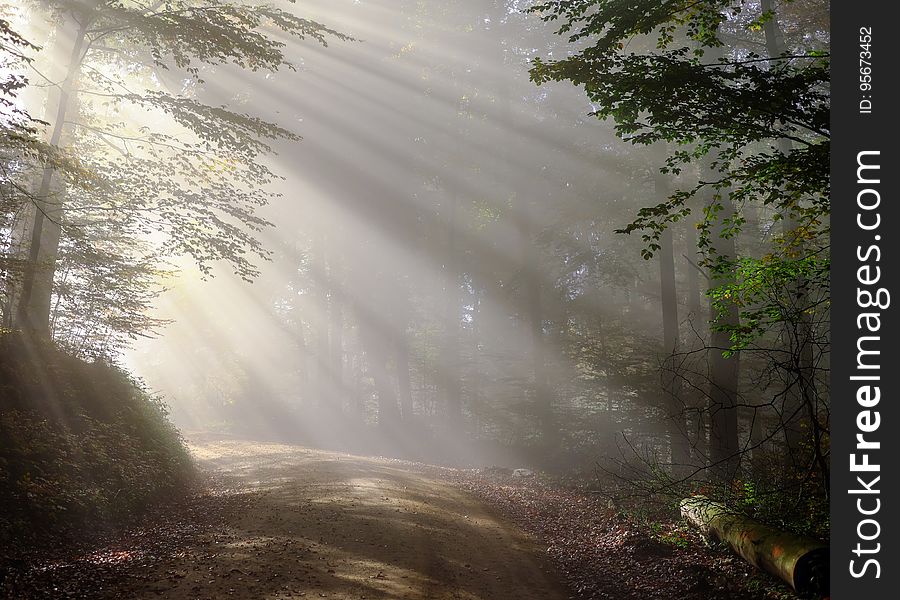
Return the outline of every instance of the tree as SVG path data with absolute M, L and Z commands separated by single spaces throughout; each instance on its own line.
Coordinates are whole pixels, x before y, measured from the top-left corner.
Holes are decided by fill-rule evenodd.
M 3 299 L 0 305 L 3 327 L 11 327 L 12 298 L 9 292 L 13 283 L 21 279 L 24 264 L 16 249 L 25 232 L 19 221 L 22 213 L 37 206 L 37 200 L 28 183 L 29 174 L 38 169 L 56 169 L 62 176 L 86 186 L 92 182 L 91 174 L 80 166 L 79 161 L 63 155 L 55 148 L 40 139 L 39 130 L 46 123 L 34 117 L 21 105 L 20 96 L 30 82 L 23 72 L 34 60 L 27 54 L 39 50 L 38 46 L 27 40 L 14 30 L 8 21 L 0 18 L 0 66 L 6 71 L 0 82 L 0 229 L 3 233 L 0 248 L 0 279 L 3 283 Z
M 664 171 L 677 175 L 690 170 L 692 163 L 705 161 L 709 170 L 698 175 L 696 184 L 655 205 L 641 209 L 623 233 L 641 232 L 647 259 L 659 251 L 669 226 L 692 213 L 691 199 L 701 194 L 706 197 L 699 228 L 698 247 L 714 284 L 710 292 L 714 320 L 712 346 L 720 355 L 711 357 L 711 404 L 725 409 L 713 418 L 712 463 L 731 465 L 721 475 L 729 479 L 736 471 L 737 439 L 737 351 L 749 348 L 785 325 L 802 321 L 804 313 L 827 301 L 827 284 L 822 275 L 827 266 L 829 142 L 828 59 L 819 34 L 789 50 L 763 57 L 740 40 L 741 33 L 767 31 L 771 39 L 774 14 L 765 8 L 747 19 L 752 3 L 726 0 L 638 2 L 619 0 L 589 0 L 577 3 L 553 0 L 532 7 L 545 21 L 561 23 L 558 32 L 579 47 L 560 60 L 535 59 L 530 73 L 535 84 L 565 80 L 584 87 L 598 118 L 612 118 L 618 134 L 636 145 L 665 141 L 681 147 L 668 158 Z M 738 255 L 734 242 L 744 223 L 741 207 L 755 204 L 774 211 L 775 218 L 790 221 L 791 235 L 777 237 L 769 252 L 760 257 Z M 784 301 L 773 302 L 771 296 L 785 298 L 798 278 L 815 291 L 800 310 L 786 310 Z
M 51 89 L 52 103 L 46 119 L 49 145 L 63 154 L 83 156 L 84 164 L 101 176 L 105 185 L 83 192 L 74 190 L 52 165 L 44 169 L 34 193 L 38 207 L 28 219 L 27 256 L 11 323 L 38 336 L 49 336 L 51 306 L 61 243 L 75 236 L 96 247 L 104 244 L 103 238 L 90 231 L 101 215 L 112 216 L 120 233 L 127 231 L 136 237 L 154 231 L 162 233 L 159 255 L 186 254 L 193 257 L 206 274 L 218 260 L 230 263 L 238 275 L 249 280 L 257 273 L 253 261 L 268 255 L 254 234 L 269 224 L 255 213 L 268 200 L 266 187 L 275 177 L 259 159 L 276 139 L 297 140 L 296 134 L 251 115 L 235 112 L 213 102 L 223 100 L 203 91 L 203 78 L 215 68 L 227 69 L 229 65 L 251 72 L 292 68 L 274 31 L 299 39 L 309 38 L 325 44 L 326 38 L 346 39 L 335 31 L 271 5 L 253 5 L 215 0 L 177 0 L 146 5 L 112 0 L 51 3 L 47 16 L 57 20 L 52 60 L 62 65 L 61 84 Z M 169 122 L 155 129 L 132 124 L 151 114 L 168 116 Z M 70 264 L 69 278 L 83 278 L 94 266 L 81 264 L 81 273 Z M 133 116 L 131 123 L 99 116 L 110 111 Z M 99 65 L 109 65 L 117 73 L 129 73 L 128 78 L 104 75 Z M 133 251 L 127 262 L 138 264 L 143 257 Z
M 685 402 L 682 393 L 681 380 L 677 374 L 676 358 L 680 351 L 680 322 L 679 322 L 673 235 L 671 229 L 667 229 L 660 237 L 659 261 L 660 269 L 660 295 L 662 307 L 663 335 L 663 355 L 665 363 L 662 370 L 665 416 L 671 450 L 670 461 L 674 472 L 684 473 L 691 463 L 689 440 L 687 436 Z M 668 197 L 671 185 L 668 175 L 657 172 L 653 178 L 654 192 L 657 197 Z
M 565 80 L 584 86 L 599 118 L 613 118 L 618 134 L 636 145 L 665 141 L 688 147 L 673 153 L 667 162 L 667 170 L 676 173 L 703 156 L 712 155 L 711 167 L 716 179 L 702 178 L 693 188 L 673 194 L 666 202 L 642 209 L 624 232 L 643 231 L 647 256 L 658 250 L 658 238 L 668 225 L 692 212 L 686 202 L 704 189 L 729 190 L 735 204 L 756 201 L 794 215 L 810 235 L 822 236 L 826 231 L 821 217 L 827 213 L 828 173 L 828 54 L 816 49 L 765 59 L 746 51 L 737 56 L 727 54 L 717 32 L 729 14 L 740 13 L 745 3 L 721 0 L 626 3 L 620 0 L 592 0 L 576 3 L 556 1 L 532 7 L 546 21 L 564 21 L 558 32 L 587 47 L 563 59 L 546 61 L 536 57 L 530 75 L 537 84 Z M 710 229 L 722 204 L 715 202 L 706 207 L 699 244 L 702 250 L 710 247 Z M 621 50 L 626 42 L 656 34 L 658 51 L 639 54 Z M 737 217 L 725 224 L 725 235 L 734 235 L 743 222 Z M 793 140 L 797 145 L 786 153 L 773 147 L 781 139 Z M 781 61 L 785 68 L 767 69 L 767 62 Z M 750 27 L 768 19 L 762 14 Z M 709 54 L 722 56 L 708 62 Z

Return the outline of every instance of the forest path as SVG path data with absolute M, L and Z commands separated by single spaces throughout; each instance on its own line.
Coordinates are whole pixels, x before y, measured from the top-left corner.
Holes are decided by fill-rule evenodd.
M 429 467 L 411 463 L 312 450 L 296 446 L 231 440 L 193 442 L 190 449 L 204 468 L 213 469 L 237 481 L 239 489 L 249 490 L 253 498 L 226 521 L 226 530 L 188 535 L 179 551 L 157 562 L 129 585 L 125 577 L 121 588 L 113 591 L 115 597 L 188 599 L 209 598 L 268 599 L 320 598 L 345 599 L 479 599 L 554 600 L 568 597 L 548 562 L 521 531 L 501 519 L 471 495 L 428 474 Z

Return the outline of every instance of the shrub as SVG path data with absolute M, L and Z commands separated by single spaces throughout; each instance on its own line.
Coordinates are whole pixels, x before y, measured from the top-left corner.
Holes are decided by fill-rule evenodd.
M 122 524 L 156 500 L 186 484 L 192 473 L 191 461 L 179 433 L 168 420 L 165 405 L 116 366 L 101 362 L 88 363 L 63 353 L 51 345 L 28 343 L 19 336 L 8 334 L 0 337 L 0 544 L 22 543 L 50 535 L 69 537 L 81 532 Z

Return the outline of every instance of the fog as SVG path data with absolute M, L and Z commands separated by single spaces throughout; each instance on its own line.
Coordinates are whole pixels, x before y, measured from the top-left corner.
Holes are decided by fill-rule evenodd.
M 777 23 L 755 21 L 768 3 L 719 12 L 712 43 L 699 32 L 675 30 L 677 49 L 660 62 L 639 63 L 668 51 L 654 34 L 629 33 L 616 67 L 594 64 L 577 53 L 594 42 L 558 34 L 563 21 L 546 20 L 518 0 L 441 2 L 325 0 L 264 6 L 191 6 L 85 3 L 7 7 L 10 23 L 36 44 L 3 65 L 5 128 L 30 111 L 65 158 L 37 177 L 14 147 L 2 185 L 20 187 L 3 204 L 3 321 L 8 330 L 35 331 L 77 357 L 123 365 L 166 403 L 174 421 L 184 432 L 211 432 L 455 464 L 592 468 L 598 457 L 637 455 L 645 464 L 738 465 L 741 454 L 776 445 L 802 413 L 827 420 L 827 209 L 822 209 L 828 178 L 819 174 L 825 127 L 818 123 L 828 96 L 816 78 L 804 79 L 827 47 L 827 13 L 813 0 L 784 7 Z M 619 99 L 599 95 L 603 80 L 628 67 L 648 78 L 617 82 Z M 794 50 L 801 78 L 756 54 L 764 46 L 772 57 Z M 580 55 L 580 69 L 549 77 L 540 64 Z M 661 69 L 697 46 L 687 76 Z
M 652 0 L 103 0 L 0 0 L 0 545 L 22 550 L 26 560 L 0 555 L 0 588 L 33 595 L 289 595 L 527 597 L 613 597 L 784 596 L 721 550 L 726 546 L 807 597 L 827 597 L 830 477 L 830 88 L 828 3 L 820 0 L 659 3 Z M 862 256 L 877 276 L 880 246 Z M 860 65 L 870 48 L 860 30 Z M 571 589 L 555 585 L 555 566 Z M 865 321 L 877 332 L 880 312 Z
M 655 266 L 639 259 L 640 242 L 615 233 L 654 189 L 647 183 L 653 159 L 616 139 L 610 126 L 593 118 L 583 93 L 569 84 L 534 86 L 526 72 L 535 54 L 550 55 L 559 44 L 551 29 L 513 2 L 332 2 L 304 2 L 303 14 L 355 39 L 322 46 L 289 40 L 287 53 L 298 70 L 259 75 L 222 67 L 204 75 L 203 101 L 249 111 L 302 135 L 303 141 L 279 143 L 267 162 L 280 177 L 262 214 L 272 225 L 260 234 L 270 255 L 251 284 L 219 265 L 207 279 L 186 260 L 159 300 L 153 316 L 172 321 L 153 338 L 138 340 L 126 354 L 126 364 L 169 403 L 175 423 L 188 430 L 215 430 L 298 441 L 320 446 L 434 459 L 517 463 L 517 453 L 552 453 L 605 444 L 619 428 L 612 414 L 639 389 L 624 373 L 648 379 L 662 341 Z

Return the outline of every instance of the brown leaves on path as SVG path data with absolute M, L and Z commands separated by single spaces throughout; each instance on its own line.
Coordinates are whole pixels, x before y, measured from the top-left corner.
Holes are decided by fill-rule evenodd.
M 725 550 L 710 547 L 697 533 L 685 527 L 674 517 L 652 522 L 642 522 L 625 516 L 612 509 L 604 497 L 543 477 L 514 477 L 500 469 L 464 470 L 443 469 L 443 475 L 470 492 L 539 540 L 564 576 L 576 600 L 754 600 L 782 600 L 794 597 L 788 589 Z

